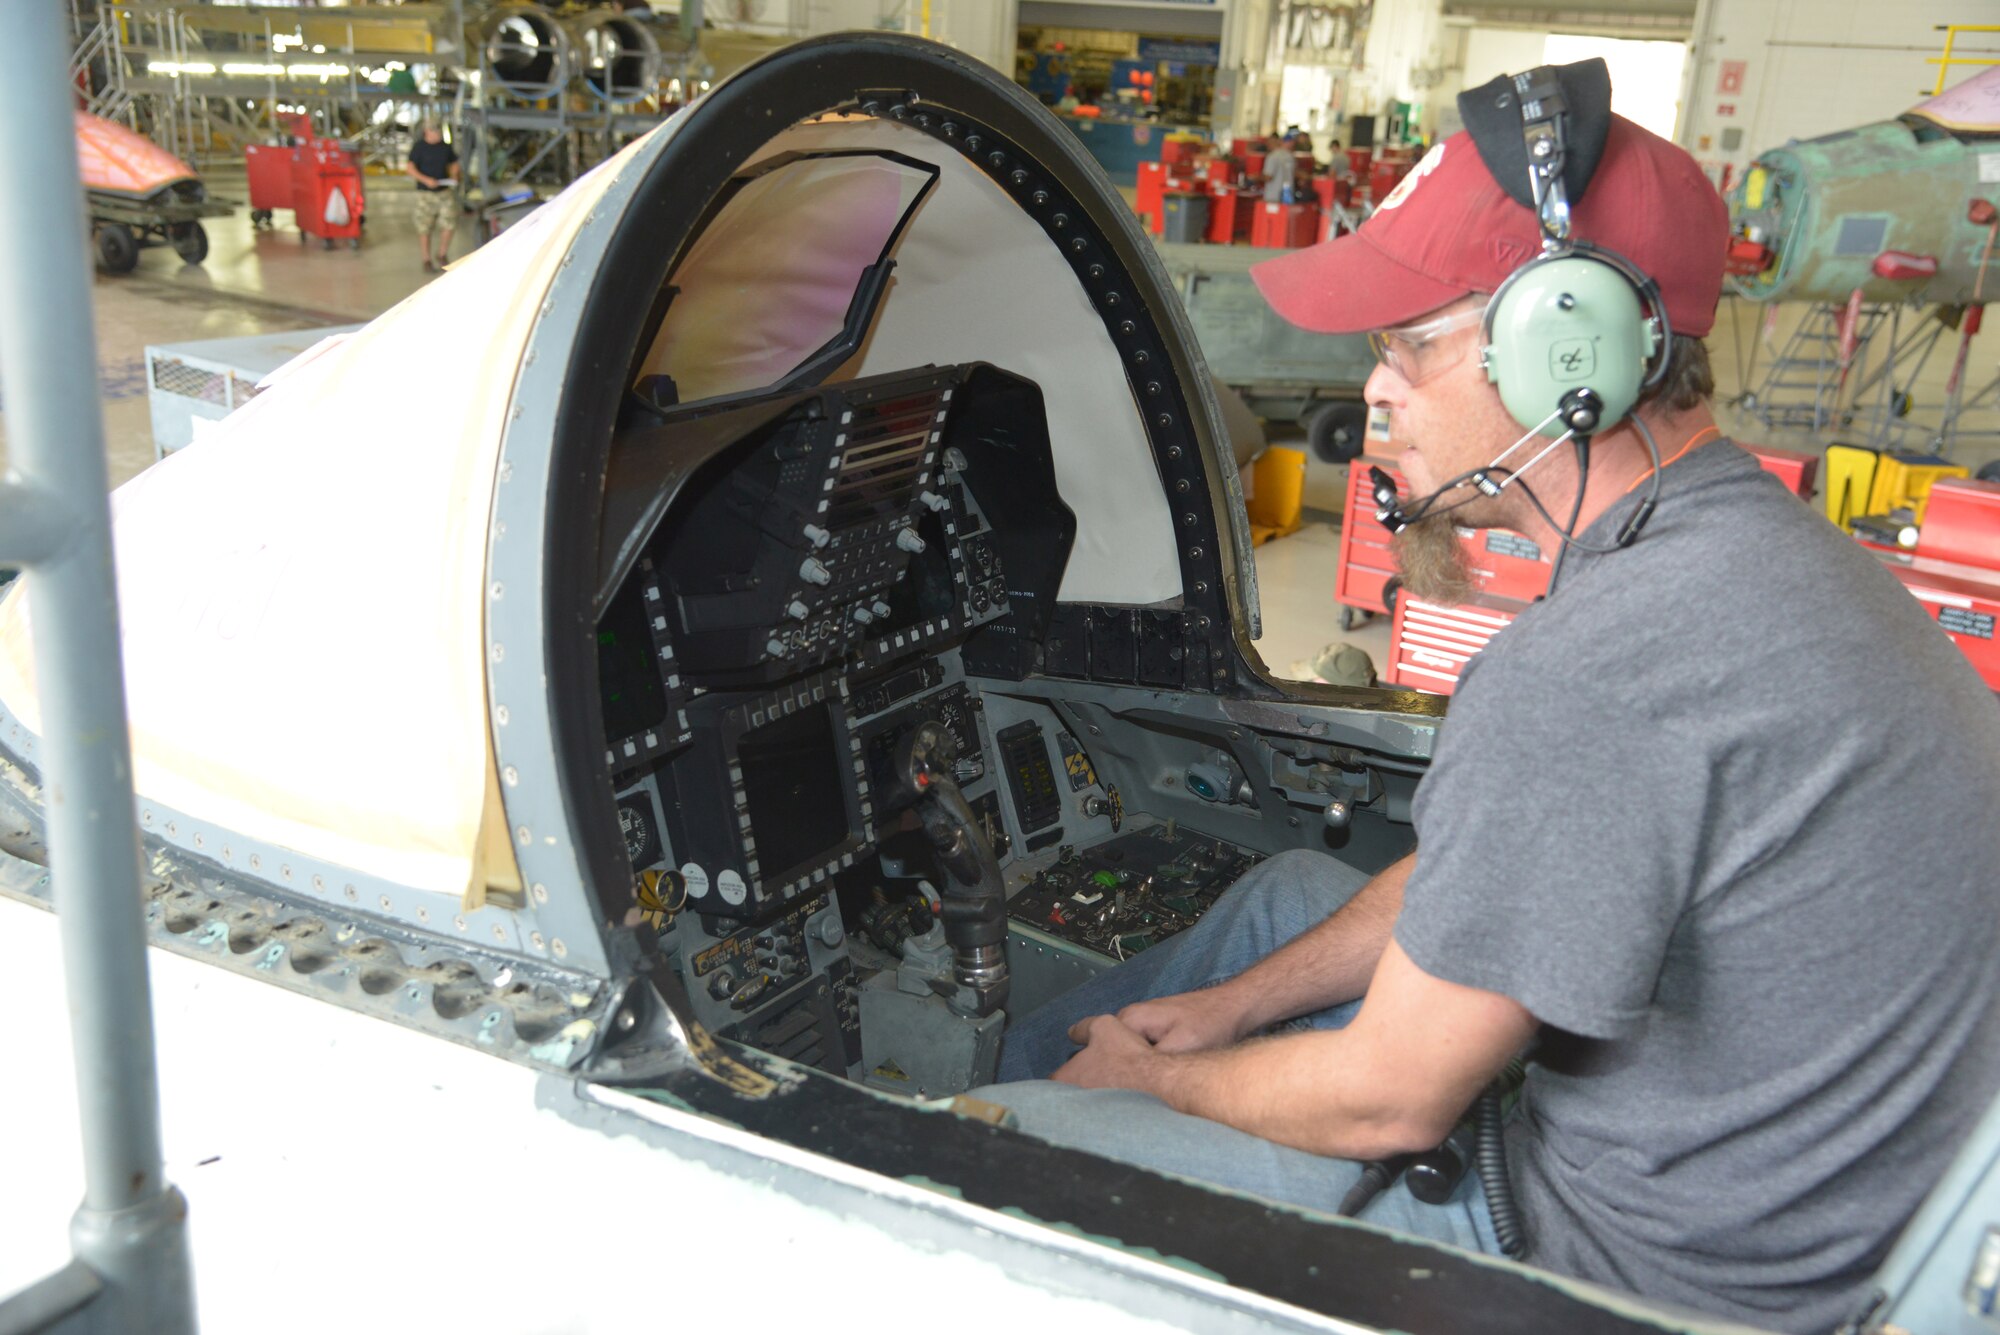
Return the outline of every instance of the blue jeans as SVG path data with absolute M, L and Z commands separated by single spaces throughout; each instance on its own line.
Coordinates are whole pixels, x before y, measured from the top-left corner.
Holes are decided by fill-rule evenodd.
M 1178 1113 L 1153 1096 L 1129 1090 L 1083 1090 L 1046 1079 L 1077 1050 L 1066 1032 L 1078 1019 L 1115 1012 L 1138 1001 L 1207 987 L 1229 979 L 1332 914 L 1366 883 L 1367 876 L 1324 854 L 1300 849 L 1270 858 L 1242 877 L 1194 927 L 1074 989 L 1010 1026 L 1004 1039 L 998 1074 L 1004 1082 L 972 1091 L 972 1096 L 1007 1106 L 1025 1133 L 1117 1160 L 1332 1214 L 1359 1176 L 1361 1165 L 1275 1144 L 1216 1122 Z M 1455 1193 L 1443 1205 L 1426 1205 L 1410 1195 L 1400 1180 L 1360 1213 L 1361 1219 L 1424 1238 L 1497 1255 L 1497 1243 L 1476 1174 L 1468 1170 Z M 1359 1010 L 1357 999 L 1297 1018 L 1284 1027 L 1340 1028 Z

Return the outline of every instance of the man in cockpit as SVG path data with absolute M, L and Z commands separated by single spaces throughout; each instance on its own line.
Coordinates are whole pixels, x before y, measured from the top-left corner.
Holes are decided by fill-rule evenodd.
M 1629 417 L 1588 442 L 1586 469 L 1568 444 L 1523 467 L 1547 440 L 1494 463 L 1523 432 L 1486 370 L 1488 297 L 1541 251 L 1542 224 L 1497 181 L 1467 133 L 1440 144 L 1358 233 L 1263 265 L 1258 282 L 1280 315 L 1310 330 L 1378 333 L 1367 401 L 1390 412 L 1392 440 L 1413 495 L 1398 542 L 1407 596 L 1451 602 L 1467 589 L 1451 526 L 1512 528 L 1564 556 L 1550 591 L 1468 665 L 1415 802 L 1416 851 L 1370 878 L 1314 850 L 1274 856 L 1237 884 L 1199 925 L 1015 1024 L 1004 1043 L 1002 1080 L 981 1095 L 1011 1107 L 1029 1133 L 1315 1209 L 1337 1209 L 1368 1162 L 1438 1147 L 1508 1064 L 1525 1054 L 1528 1072 L 1506 1128 L 1501 1230 L 1475 1172 L 1440 1206 L 1391 1186 L 1361 1217 L 1486 1252 L 1519 1230 L 1529 1262 L 1685 1307 L 1785 1330 L 1828 1330 L 1850 1315 L 1869 1277 L 2000 1084 L 2000 708 L 1925 611 L 1866 552 L 1793 497 L 1715 427 L 1707 353 L 1728 233 L 1724 206 L 1685 151 L 1615 117 L 1573 218 L 1575 235 L 1621 254 L 1653 282 L 1673 332 L 1663 374 Z

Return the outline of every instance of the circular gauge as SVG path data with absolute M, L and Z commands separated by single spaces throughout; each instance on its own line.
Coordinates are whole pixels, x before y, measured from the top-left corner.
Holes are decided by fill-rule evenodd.
M 931 711 L 935 720 L 950 733 L 957 745 L 959 755 L 969 754 L 974 748 L 972 742 L 973 733 L 962 701 L 947 694 L 933 702 Z
M 635 867 L 642 867 L 646 864 L 642 859 L 655 843 L 651 820 L 641 807 L 633 803 L 622 803 L 617 807 L 620 830 L 629 859 Z

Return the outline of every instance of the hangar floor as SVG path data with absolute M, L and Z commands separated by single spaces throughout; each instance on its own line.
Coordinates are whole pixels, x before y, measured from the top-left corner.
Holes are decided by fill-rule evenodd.
M 245 210 L 206 222 L 211 251 L 203 265 L 185 265 L 167 248 L 145 250 L 132 274 L 115 278 L 97 270 L 92 274 L 100 385 L 114 487 L 154 462 L 143 355 L 146 345 L 229 337 L 358 322 L 382 313 L 430 278 L 420 267 L 412 219 L 415 198 L 407 182 L 370 179 L 368 238 L 361 250 L 301 243 L 298 232 L 282 225 L 270 230 L 253 230 Z M 239 201 L 248 198 L 243 174 L 217 171 L 205 177 L 212 196 Z M 462 255 L 470 248 L 470 228 L 461 228 L 454 240 L 454 253 Z M 0 465 L 4 465 L 6 419 L 0 405 Z
M 289 227 L 253 231 L 244 212 L 208 222 L 211 250 L 203 266 L 185 266 L 167 249 L 146 251 L 133 275 L 93 275 L 100 383 L 114 486 L 154 462 L 143 353 L 148 344 L 218 338 L 349 323 L 373 318 L 430 280 L 421 266 L 413 226 L 414 191 L 401 179 L 370 179 L 367 240 L 360 250 L 303 243 Z M 1343 633 L 1331 592 L 1340 534 L 1334 521 L 1345 487 L 1345 468 L 1312 463 L 1305 498 L 1312 521 L 1295 534 L 1257 549 L 1265 631 L 1258 647 L 1272 670 L 1286 676 L 1332 641 L 1345 640 L 1366 650 L 1379 666 L 1387 662 L 1390 629 L 1383 620 Z M 1710 341 L 1721 403 L 1738 394 L 1738 365 L 1763 313 L 1745 303 L 1724 302 L 1723 321 Z M 1723 412 L 1723 424 L 1741 439 L 1814 450 L 1828 442 L 1803 430 L 1771 431 Z M 1913 388 L 1919 404 L 1941 400 L 1949 353 L 1938 357 Z M 208 175 L 213 195 L 240 200 L 247 196 L 242 175 L 219 171 Z M 1960 450 L 1961 460 L 1975 466 L 2000 454 L 2000 445 L 1980 443 Z M 1967 370 L 1975 386 L 1992 370 L 1989 360 L 1975 356 Z M 471 228 L 458 228 L 452 253 L 462 257 L 471 247 Z M 0 469 L 6 460 L 4 403 L 0 405 Z M 1276 426 L 1271 439 L 1282 444 L 1297 433 Z

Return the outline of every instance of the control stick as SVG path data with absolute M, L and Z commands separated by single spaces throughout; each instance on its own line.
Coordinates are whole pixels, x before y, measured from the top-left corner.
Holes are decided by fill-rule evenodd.
M 935 721 L 926 721 L 899 740 L 896 770 L 916 800 L 916 811 L 946 873 L 941 915 L 960 993 L 954 1008 L 980 1017 L 1004 1007 L 1010 987 L 1005 951 L 1006 924 L 1004 880 L 999 865 L 953 773 L 957 746 L 950 732 Z

